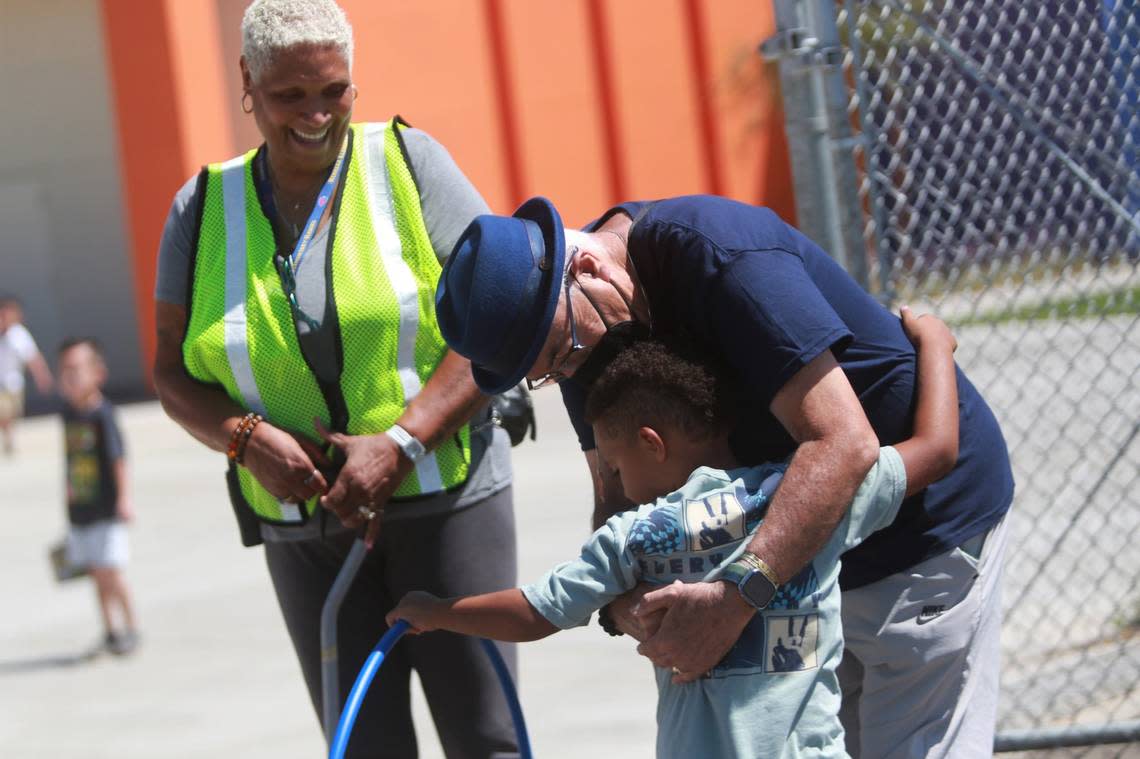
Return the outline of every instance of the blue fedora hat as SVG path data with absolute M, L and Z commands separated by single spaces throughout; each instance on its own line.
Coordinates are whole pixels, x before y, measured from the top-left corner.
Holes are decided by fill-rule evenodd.
M 535 196 L 521 205 L 512 216 L 482 215 L 475 218 L 463 232 L 443 268 L 436 294 L 436 314 L 443 338 L 453 350 L 471 360 L 474 378 L 480 389 L 489 394 L 501 393 L 516 384 L 530 371 L 549 332 L 561 288 L 565 254 L 565 235 L 561 218 L 549 199 Z

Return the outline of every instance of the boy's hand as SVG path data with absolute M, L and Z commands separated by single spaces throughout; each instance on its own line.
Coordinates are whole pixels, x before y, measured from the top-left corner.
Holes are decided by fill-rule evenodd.
M 900 306 L 900 317 L 904 333 L 916 348 L 920 350 L 941 345 L 948 346 L 950 352 L 956 351 L 957 341 L 946 324 L 940 319 L 932 314 L 915 315 L 909 306 Z
M 125 523 L 129 523 L 134 521 L 135 513 L 133 505 L 131 501 L 123 499 L 118 502 L 116 506 L 116 515 L 119 520 Z
M 401 618 L 410 624 L 410 633 L 417 634 L 434 630 L 439 626 L 432 622 L 432 613 L 437 607 L 441 599 L 429 593 L 421 591 L 414 591 L 405 595 L 396 606 L 386 616 L 386 623 L 391 627 Z

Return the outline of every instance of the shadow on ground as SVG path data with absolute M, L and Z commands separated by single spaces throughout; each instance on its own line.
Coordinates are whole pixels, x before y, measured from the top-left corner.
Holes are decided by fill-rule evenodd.
M 90 648 L 79 652 L 19 659 L 0 660 L 0 677 L 27 674 L 46 670 L 65 669 L 85 665 L 95 660 L 102 652 L 102 646 Z

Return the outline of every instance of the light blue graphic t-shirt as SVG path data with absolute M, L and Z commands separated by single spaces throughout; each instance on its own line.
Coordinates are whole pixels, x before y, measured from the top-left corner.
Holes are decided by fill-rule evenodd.
M 841 554 L 893 520 L 906 492 L 905 468 L 895 448 L 885 446 L 827 545 L 796 577 L 783 585 L 769 607 L 757 613 L 728 654 L 706 677 L 694 683 L 672 685 L 672 671 L 655 667 L 659 696 L 657 750 L 658 759 L 705 757 L 846 757 L 839 718 L 840 690 L 835 671 L 843 651 L 838 580 Z M 725 471 L 702 467 L 694 471 L 682 488 L 650 504 L 614 516 L 585 543 L 579 558 L 554 567 L 540 582 L 521 588 L 526 598 L 549 622 L 562 629 L 587 624 L 592 613 L 642 581 L 655 584 L 712 580 L 743 551 L 751 534 L 761 522 L 785 469 L 784 463 Z

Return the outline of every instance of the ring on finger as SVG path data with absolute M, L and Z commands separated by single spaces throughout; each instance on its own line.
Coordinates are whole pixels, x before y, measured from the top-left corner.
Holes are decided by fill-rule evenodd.
M 674 666 L 671 669 L 674 674 L 678 675 L 682 674 L 680 669 L 678 667 Z
M 303 480 L 303 484 L 308 487 L 311 487 L 319 474 L 319 470 L 315 469 Z
M 365 519 L 370 521 L 377 516 L 377 512 L 367 506 L 362 505 L 357 507 L 357 513 Z

